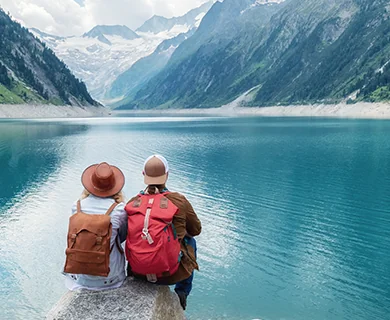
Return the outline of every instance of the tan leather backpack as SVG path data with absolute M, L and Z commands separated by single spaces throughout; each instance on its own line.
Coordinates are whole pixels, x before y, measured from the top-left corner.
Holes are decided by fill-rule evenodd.
M 77 203 L 77 212 L 70 217 L 67 242 L 68 246 L 66 250 L 66 259 L 64 272 L 74 274 L 83 274 L 107 277 L 110 271 L 109 264 L 110 253 L 111 251 L 110 243 L 112 231 L 112 227 L 110 215 L 118 203 L 113 204 L 105 214 L 87 214 L 81 211 L 80 199 Z M 120 244 L 118 247 L 121 250 Z

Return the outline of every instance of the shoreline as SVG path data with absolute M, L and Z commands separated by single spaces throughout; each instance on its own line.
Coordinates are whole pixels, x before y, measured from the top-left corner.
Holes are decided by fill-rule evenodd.
M 297 105 L 291 106 L 252 107 L 244 107 L 228 105 L 219 108 L 201 109 L 182 109 L 148 110 L 129 110 L 113 111 L 113 114 L 135 114 L 178 115 L 197 115 L 220 116 L 230 117 L 239 116 L 251 116 L 274 117 L 319 117 L 342 118 L 369 119 L 390 119 L 390 103 L 374 103 L 361 102 L 354 104 L 348 104 L 344 103 L 336 104 Z
M 74 106 L 38 105 L 18 105 L 0 104 L 0 119 L 20 119 L 27 118 L 25 119 L 48 118 L 82 118 L 102 116 L 109 116 L 111 111 L 104 107 L 85 106 L 85 107 L 78 106 Z
M 205 116 L 236 117 L 243 116 L 274 117 L 312 117 L 335 118 L 368 119 L 390 119 L 390 102 L 372 103 L 361 102 L 354 104 L 345 104 L 347 103 L 333 104 L 299 105 L 289 106 L 253 107 L 243 107 L 232 104 L 226 105 L 218 108 L 202 109 L 163 109 L 131 110 L 122 110 L 118 111 L 109 109 L 105 107 L 93 107 L 42 105 L 0 105 L 0 119 L 20 119 L 24 118 L 28 119 L 47 118 L 77 118 L 100 117 L 106 117 L 124 114 L 135 115 L 162 115 Z

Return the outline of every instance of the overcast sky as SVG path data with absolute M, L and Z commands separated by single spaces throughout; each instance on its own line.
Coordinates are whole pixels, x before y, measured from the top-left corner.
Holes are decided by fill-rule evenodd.
M 89 30 L 96 25 L 101 24 L 106 24 L 111 25 L 115 24 L 126 25 L 134 30 L 150 17 L 154 15 L 161 15 L 166 17 L 179 16 L 184 14 L 193 8 L 197 7 L 208 0 L 0 0 L 0 5 L 6 12 L 10 12 L 13 17 L 27 27 L 34 27 L 51 34 L 60 35 L 80 35 Z

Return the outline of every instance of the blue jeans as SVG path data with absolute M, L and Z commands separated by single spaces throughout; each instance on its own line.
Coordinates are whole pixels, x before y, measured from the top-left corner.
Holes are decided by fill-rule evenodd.
M 179 282 L 175 285 L 175 290 L 176 292 L 179 291 L 185 292 L 187 296 L 189 295 L 192 289 L 192 284 L 194 276 L 194 272 L 192 272 L 191 276 L 188 278 Z M 189 245 L 194 248 L 195 257 L 197 257 L 197 249 L 196 242 L 195 238 L 187 237 L 185 237 L 184 240 L 188 246 Z

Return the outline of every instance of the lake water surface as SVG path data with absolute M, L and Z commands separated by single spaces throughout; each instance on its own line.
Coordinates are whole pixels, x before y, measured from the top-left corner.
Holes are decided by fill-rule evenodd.
M 171 168 L 169 188 L 186 194 L 203 222 L 203 232 L 198 241 L 200 271 L 196 275 L 187 315 L 189 319 L 265 319 L 317 320 L 324 319 L 390 319 L 390 122 L 362 120 L 231 118 L 122 118 L 101 119 L 0 121 L 0 319 L 41 319 L 65 291 L 62 274 L 67 228 L 71 205 L 81 192 L 80 176 L 84 168 L 93 163 L 107 161 L 122 168 L 127 178 L 125 192 L 128 198 L 144 188 L 141 173 L 144 159 L 152 153 L 161 153 L 168 158 Z

